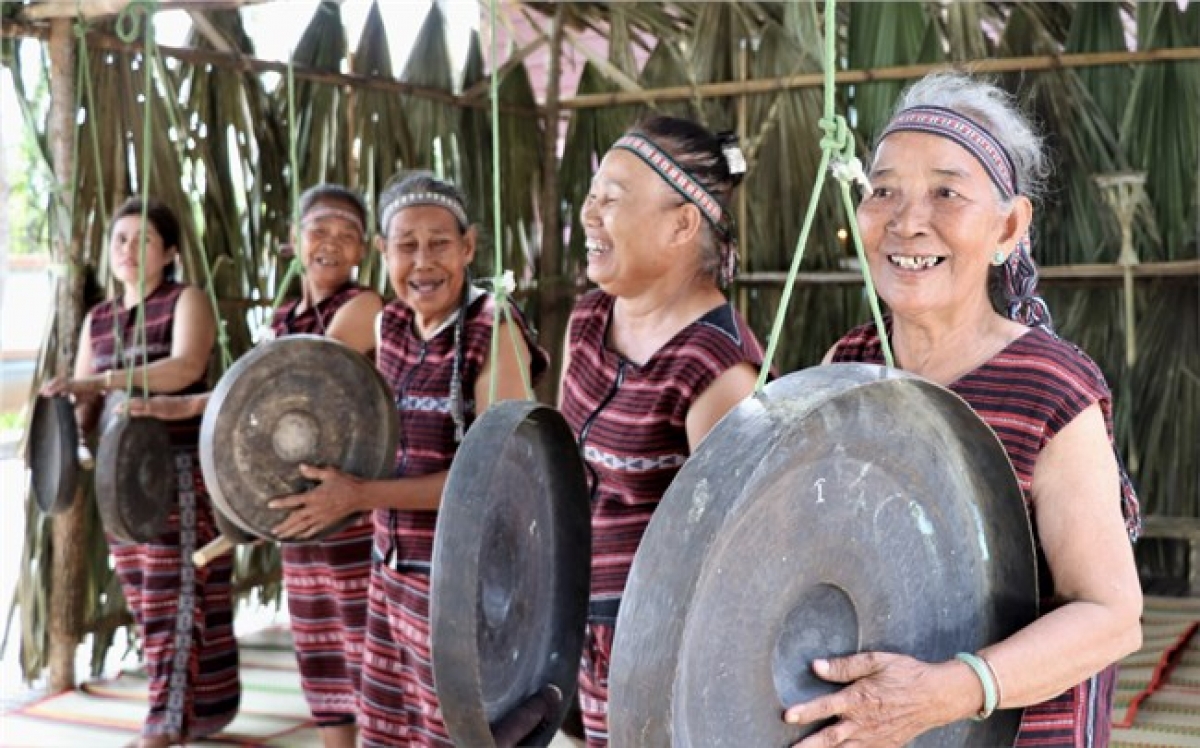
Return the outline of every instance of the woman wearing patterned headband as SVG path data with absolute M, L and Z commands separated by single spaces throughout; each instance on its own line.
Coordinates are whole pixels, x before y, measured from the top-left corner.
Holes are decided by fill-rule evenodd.
M 141 638 L 149 684 L 149 708 L 138 745 L 144 748 L 189 742 L 217 732 L 234 719 L 240 700 L 238 653 L 232 625 L 231 560 L 226 556 L 201 569 L 193 565 L 192 552 L 214 538 L 217 532 L 198 462 L 199 418 L 169 423 L 171 454 L 178 477 L 177 505 L 170 514 L 166 531 L 148 543 L 129 543 L 108 538 L 117 574 Z M 111 221 L 109 255 L 112 272 L 122 288 L 122 295 L 93 307 L 84 319 L 73 378 L 57 378 L 43 387 L 43 394 L 70 394 L 75 398 L 79 422 L 86 430 L 96 422 L 105 392 L 125 389 L 127 380 L 156 393 L 191 393 L 204 390 L 209 357 L 216 335 L 210 306 L 202 290 L 175 282 L 174 269 L 180 242 L 180 225 L 173 211 L 158 200 L 133 198 L 118 207 Z
M 838 692 L 786 710 L 786 721 L 806 724 L 836 716 L 837 721 L 803 740 L 799 746 L 902 745 L 931 728 L 966 718 L 985 718 L 995 709 L 1025 708 L 1017 746 L 1107 746 L 1117 661 L 1140 646 L 1141 593 L 1130 543 L 1140 529 L 1137 501 L 1113 448 L 1110 392 L 1097 366 L 1079 349 L 1053 334 L 1045 305 L 1034 294 L 1036 273 L 1028 252 L 1032 197 L 1046 170 L 1042 144 L 1002 90 L 955 73 L 927 77 L 907 91 L 878 144 L 870 174 L 872 191 L 857 210 L 865 248 L 879 294 L 891 311 L 887 332 L 899 366 L 943 385 L 962 396 L 997 433 L 1015 469 L 1035 531 L 1042 617 L 1011 637 L 945 662 L 925 663 L 906 656 L 876 652 L 814 661 L 813 672 L 830 682 L 848 684 Z M 867 324 L 850 332 L 832 348 L 826 361 L 883 363 L 878 329 Z M 999 285 L 995 303 L 989 296 L 989 280 Z
M 355 717 L 360 664 L 365 631 L 372 528 L 369 514 L 363 513 L 346 527 L 320 541 L 289 543 L 282 545 L 283 575 L 302 689 L 326 748 L 355 746 Z M 308 188 L 299 200 L 300 223 L 299 232 L 300 260 L 304 269 L 300 297 L 277 308 L 269 330 L 272 337 L 296 334 L 326 335 L 366 355 L 372 355 L 375 346 L 373 321 L 383 306 L 378 294 L 354 282 L 351 278 L 365 251 L 367 212 L 361 197 L 341 185 L 323 184 Z M 201 416 L 210 392 L 188 396 L 156 397 L 129 404 L 132 415 L 150 415 L 166 420 Z M 301 526 L 291 517 L 275 530 L 280 537 L 300 536 Z
M 380 198 L 381 248 L 396 299 L 385 306 L 377 324 L 377 365 L 393 391 L 402 426 L 392 480 L 362 481 L 331 469 L 307 469 L 307 475 L 321 483 L 312 493 L 278 502 L 294 508 L 295 526 L 317 528 L 328 525 L 327 512 L 374 510 L 374 546 L 369 595 L 369 611 L 359 699 L 359 725 L 364 746 L 405 745 L 450 745 L 434 689 L 430 661 L 428 605 L 430 563 L 437 511 L 449 466 L 466 429 L 488 406 L 489 385 L 495 369 L 498 398 L 524 398 L 522 367 L 531 381 L 546 370 L 548 360 L 515 307 L 512 314 L 523 345 L 516 345 L 502 321 L 496 361 L 490 357 L 495 298 L 471 284 L 468 267 L 475 254 L 476 232 L 468 220 L 463 196 L 457 188 L 428 174 L 417 173 L 387 187 Z
M 731 281 L 736 264 L 735 237 L 728 209 L 731 194 L 746 168 L 733 139 L 716 137 L 695 122 L 659 116 L 636 125 L 609 150 L 595 175 L 580 216 L 586 236 L 588 277 L 600 287 L 579 300 L 571 316 L 560 408 L 576 433 L 589 474 L 593 512 L 591 599 L 580 681 L 580 699 L 588 745 L 606 745 L 608 669 L 617 612 L 635 551 L 657 505 L 688 455 L 727 411 L 753 391 L 763 354 L 756 338 L 723 295 L 721 286 Z

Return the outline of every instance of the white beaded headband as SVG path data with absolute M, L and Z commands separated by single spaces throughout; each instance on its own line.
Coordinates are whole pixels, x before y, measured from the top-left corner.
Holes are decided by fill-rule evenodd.
M 384 208 L 381 218 L 381 231 L 386 235 L 391 220 L 397 212 L 408 207 L 427 205 L 441 207 L 449 211 L 455 218 L 461 229 L 465 231 L 470 225 L 465 210 L 459 201 L 451 197 L 435 192 L 420 192 L 402 195 L 391 202 Z

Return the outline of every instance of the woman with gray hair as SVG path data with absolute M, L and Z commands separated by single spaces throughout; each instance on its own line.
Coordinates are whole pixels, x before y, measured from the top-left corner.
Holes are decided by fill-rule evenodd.
M 955 73 L 928 76 L 907 90 L 879 140 L 869 172 L 872 189 L 857 212 L 869 266 L 891 315 L 884 322 L 899 367 L 940 384 L 959 394 L 998 435 L 1015 469 L 1032 523 L 1039 566 L 1040 618 L 1010 637 L 944 662 L 925 662 L 895 653 L 870 652 L 813 661 L 815 675 L 844 687 L 837 692 L 788 708 L 785 721 L 805 725 L 836 717 L 836 721 L 799 742 L 805 748 L 844 745 L 899 746 L 936 727 L 966 718 L 985 719 L 996 709 L 1024 708 L 1017 746 L 1107 746 L 1117 661 L 1139 647 L 1142 598 L 1131 543 L 1140 529 L 1137 500 L 1112 443 L 1112 395 L 1098 367 L 1085 353 L 1053 333 L 1047 307 L 1035 294 L 1037 274 L 1031 258 L 1029 234 L 1035 194 L 1048 171 L 1040 139 L 1006 94 L 995 86 Z M 883 363 L 879 330 L 870 323 L 848 332 L 830 351 L 825 361 Z

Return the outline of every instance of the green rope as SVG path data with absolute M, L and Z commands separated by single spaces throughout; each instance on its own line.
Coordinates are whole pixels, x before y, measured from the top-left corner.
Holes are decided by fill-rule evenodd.
M 98 114 L 95 106 L 90 69 L 90 53 L 86 41 L 89 26 L 80 12 L 75 25 L 75 32 L 79 40 L 80 71 L 84 86 L 89 128 L 92 142 L 97 184 L 96 192 L 100 203 L 100 214 L 102 224 L 107 223 L 108 213 L 101 177 L 103 173 L 100 158 L 100 148 L 98 134 Z
M 216 292 L 213 269 L 206 254 L 199 250 L 200 263 L 205 277 L 204 290 L 208 299 L 217 324 L 217 343 L 220 351 L 222 370 L 228 369 L 234 363 L 230 348 L 230 341 L 225 321 L 222 317 Z M 187 155 L 184 144 L 184 132 L 177 110 L 178 102 L 169 98 L 164 104 L 172 128 L 176 134 L 174 145 L 181 168 L 186 163 Z M 161 54 L 155 45 L 151 62 L 160 76 L 165 80 L 169 80 Z M 195 195 L 195 181 L 193 175 L 191 194 Z
M 301 261 L 303 237 L 300 228 L 299 201 L 299 174 L 297 148 L 297 130 L 295 113 L 294 50 L 289 56 L 287 68 L 286 85 L 287 97 L 289 149 L 289 166 L 291 174 L 291 214 L 293 230 L 295 234 L 294 253 L 287 270 L 278 287 L 272 306 L 272 312 L 276 311 L 282 303 L 286 293 L 292 282 L 304 269 Z
M 834 176 L 841 182 L 844 207 L 847 213 L 871 308 L 880 335 L 884 356 L 888 366 L 895 366 L 889 342 L 887 338 L 875 290 L 865 258 L 849 188 L 850 180 L 866 184 L 861 165 L 854 153 L 854 141 L 844 118 L 835 113 L 835 81 L 837 28 L 836 23 L 836 0 L 826 0 L 825 10 L 824 89 L 824 110 L 819 125 L 824 133 L 821 142 L 822 156 L 801 231 L 769 339 L 756 387 L 757 392 L 762 390 L 769 375 L 817 207 L 823 182 L 828 169 L 834 164 Z
M 491 373 L 489 381 L 489 405 L 495 403 L 498 388 L 499 370 L 498 364 L 499 342 L 499 328 L 502 314 L 507 323 L 515 350 L 520 350 L 516 327 L 510 307 L 509 296 L 515 288 L 515 281 L 511 271 L 500 271 L 503 266 L 502 246 L 502 231 L 500 165 L 499 85 L 498 44 L 498 0 L 490 0 L 491 44 L 492 51 L 489 87 L 492 159 L 494 256 L 493 264 L 494 274 L 491 283 L 495 297 L 495 302 L 490 349 Z M 519 367 L 526 398 L 533 400 L 533 393 L 526 366 Z
M 131 0 L 130 4 L 119 13 L 116 25 L 117 36 L 127 43 L 133 43 L 141 25 L 135 14 L 140 13 L 145 24 L 145 36 L 143 58 L 143 73 L 145 82 L 142 160 L 142 178 L 139 186 L 143 196 L 140 219 L 143 228 L 139 233 L 139 257 L 138 280 L 141 300 L 138 306 L 135 343 L 140 342 L 142 355 L 142 389 L 145 396 L 149 396 L 148 376 L 147 369 L 149 365 L 145 313 L 146 296 L 145 292 L 146 226 L 148 218 L 148 202 L 151 168 L 150 150 L 152 142 L 153 105 L 153 78 L 150 66 L 154 54 L 155 44 L 152 16 L 157 7 L 157 0 Z M 126 393 L 131 396 L 134 384 L 134 368 L 126 368 Z

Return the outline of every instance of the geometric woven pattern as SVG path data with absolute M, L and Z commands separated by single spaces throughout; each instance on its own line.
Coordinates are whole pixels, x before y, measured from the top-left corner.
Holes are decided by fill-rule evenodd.
M 601 462 L 607 469 L 634 473 L 682 466 L 686 460 L 686 455 L 677 454 L 663 455 L 656 457 L 623 457 L 599 450 L 591 446 L 585 446 L 584 457 L 587 461 Z

